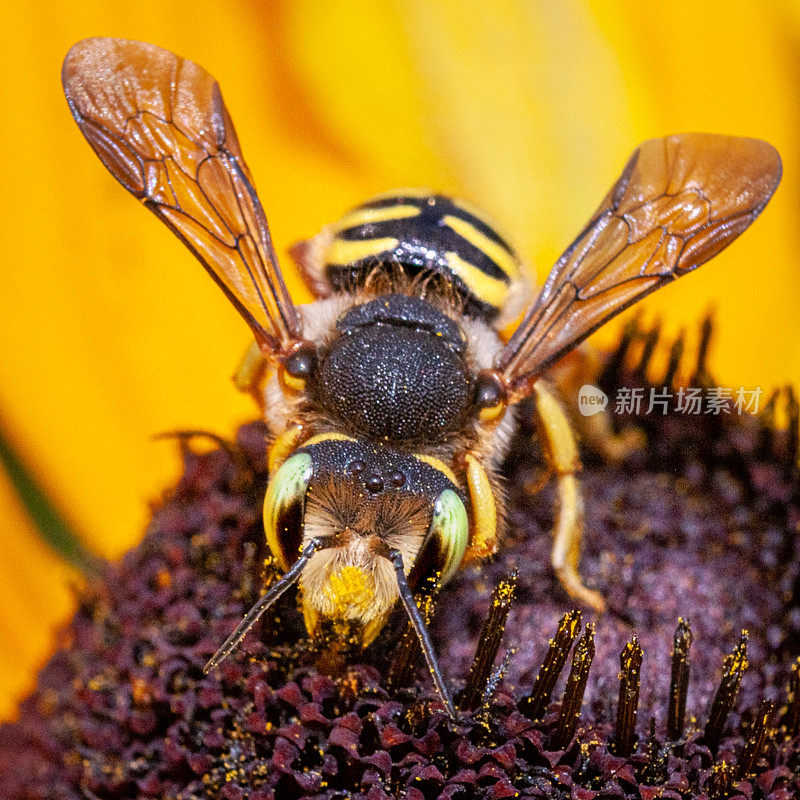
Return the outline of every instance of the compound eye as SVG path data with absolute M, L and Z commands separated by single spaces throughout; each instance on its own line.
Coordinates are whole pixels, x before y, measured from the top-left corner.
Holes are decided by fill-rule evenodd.
M 474 400 L 480 420 L 486 422 L 498 419 L 506 409 L 507 397 L 505 389 L 499 378 L 492 371 L 484 370 L 478 374 L 475 383 L 475 390 Z
M 269 481 L 264 501 L 263 512 L 264 526 L 269 549 L 277 559 L 282 569 L 287 570 L 298 557 L 302 538 L 306 494 L 313 472 L 311 456 L 306 453 L 298 453 L 286 460 Z
M 468 517 L 465 505 L 457 494 L 453 490 L 445 489 L 438 497 L 435 503 L 429 534 L 438 552 L 439 561 L 442 565 L 440 583 L 444 584 L 454 575 L 460 564 L 468 543 L 469 531 Z
M 311 342 L 303 342 L 297 346 L 281 366 L 279 370 L 279 378 L 284 388 L 292 392 L 297 393 L 304 391 L 307 381 L 316 369 L 318 359 L 316 347 Z

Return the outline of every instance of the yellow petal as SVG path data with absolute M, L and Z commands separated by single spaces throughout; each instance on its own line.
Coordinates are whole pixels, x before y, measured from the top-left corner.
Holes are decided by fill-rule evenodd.
M 0 517 L 4 534 L 0 536 L 0 562 L 3 566 L 3 577 L 0 581 L 0 635 L 2 642 L 0 649 L 0 720 L 13 718 L 18 700 L 33 688 L 36 671 L 47 658 L 55 643 L 54 629 L 68 618 L 74 607 L 74 599 L 68 583 L 79 580 L 76 572 L 65 564 L 42 540 L 19 505 L 11 485 L 4 475 L 0 472 Z
M 496 216 L 543 279 L 551 265 L 584 224 L 640 140 L 671 133 L 696 130 L 763 137 L 778 147 L 787 166 L 783 184 L 761 220 L 737 244 L 695 275 L 645 301 L 643 308 L 666 318 L 668 334 L 697 321 L 713 303 L 719 323 L 712 358 L 714 373 L 722 381 L 766 388 L 800 376 L 800 344 L 793 332 L 800 284 L 794 264 L 798 243 L 791 199 L 799 189 L 791 165 L 798 160 L 800 124 L 793 103 L 793 44 L 800 32 L 800 13 L 791 4 L 735 2 L 720 8 L 687 0 L 657 6 L 608 0 L 544 5 L 518 0 L 439 2 L 408 0 L 399 7 L 363 2 L 348 4 L 348 10 L 307 0 L 295 4 L 297 51 L 310 90 L 327 106 L 331 128 L 370 156 L 371 164 L 396 182 L 430 184 L 461 194 Z M 612 343 L 621 323 L 613 324 L 596 339 L 601 343 Z M 430 166 L 431 147 L 441 163 Z M 400 145 L 397 141 L 398 128 L 407 131 Z M 408 103 L 419 98 L 416 116 Z M 391 111 L 392 92 L 400 92 Z

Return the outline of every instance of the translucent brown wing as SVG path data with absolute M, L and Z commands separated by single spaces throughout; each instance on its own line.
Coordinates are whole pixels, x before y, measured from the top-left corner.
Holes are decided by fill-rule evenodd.
M 529 392 L 538 374 L 606 321 L 667 282 L 691 271 L 717 254 L 750 225 L 766 205 L 781 179 L 781 161 L 774 147 L 760 140 L 703 134 L 687 134 L 646 141 L 633 154 L 620 177 L 586 227 L 556 263 L 536 301 L 498 357 L 495 368 L 516 400 Z
M 162 219 L 198 257 L 250 325 L 262 347 L 276 355 L 285 355 L 301 335 L 301 323 L 281 276 L 267 223 L 239 147 L 237 136 L 215 80 L 199 66 L 168 51 L 146 43 L 108 38 L 94 38 L 79 42 L 67 53 L 62 72 L 63 86 L 72 114 L 90 145 L 116 179 Z

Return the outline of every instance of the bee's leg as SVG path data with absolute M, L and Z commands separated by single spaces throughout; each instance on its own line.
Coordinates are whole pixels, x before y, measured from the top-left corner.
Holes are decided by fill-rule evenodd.
M 639 428 L 627 428 L 618 433 L 613 430 L 609 411 L 604 409 L 588 416 L 581 413 L 579 406 L 579 395 L 581 387 L 587 384 L 596 385 L 603 365 L 596 350 L 584 343 L 568 354 L 547 372 L 547 379 L 557 386 L 581 441 L 584 445 L 604 459 L 613 463 L 619 463 L 632 453 L 643 448 L 646 443 L 644 434 Z
M 581 468 L 576 440 L 561 404 L 541 380 L 536 384 L 534 395 L 536 414 L 543 448 L 551 470 L 554 474 L 557 482 L 558 504 L 553 534 L 553 544 L 551 552 L 551 563 L 559 580 L 569 595 L 600 611 L 605 611 L 606 605 L 603 596 L 583 584 L 578 572 L 581 539 L 583 531 L 583 501 L 580 486 L 576 474 Z
M 292 425 L 276 437 L 268 449 L 267 455 L 268 473 L 270 477 L 274 476 L 277 471 L 284 462 L 298 447 L 305 433 L 304 427 L 298 424 Z
M 466 453 L 465 458 L 467 470 L 467 480 L 472 510 L 472 529 L 469 543 L 460 564 L 467 565 L 477 561 L 481 561 L 495 553 L 497 549 L 497 529 L 498 511 L 494 492 L 487 473 L 478 457 L 471 453 Z
M 251 394 L 262 413 L 264 409 L 264 399 L 260 386 L 265 374 L 268 362 L 257 343 L 253 341 L 242 357 L 233 376 L 234 385 L 240 392 Z
M 618 464 L 626 459 L 630 455 L 643 449 L 646 444 L 646 438 L 644 433 L 641 429 L 634 427 L 629 427 L 617 433 L 613 429 L 609 412 L 604 410 L 590 416 L 574 415 L 580 438 L 583 443 L 602 458 L 613 464 Z

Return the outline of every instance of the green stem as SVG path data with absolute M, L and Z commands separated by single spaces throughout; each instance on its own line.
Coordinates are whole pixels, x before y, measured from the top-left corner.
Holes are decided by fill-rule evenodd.
M 70 564 L 86 574 L 97 574 L 100 560 L 86 548 L 80 538 L 50 501 L 30 470 L 15 450 L 5 432 L 4 426 L 0 424 L 0 464 L 9 478 L 21 503 L 45 542 Z

